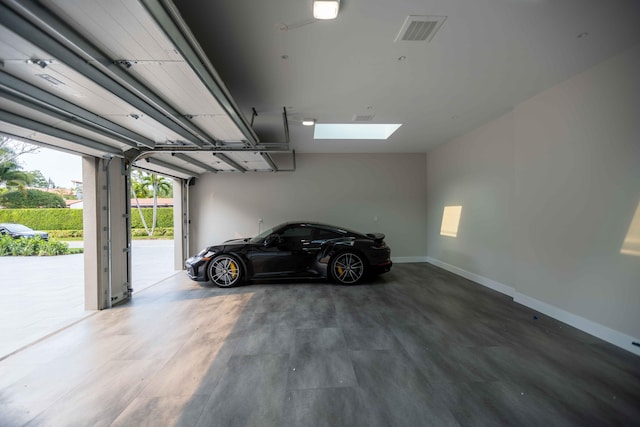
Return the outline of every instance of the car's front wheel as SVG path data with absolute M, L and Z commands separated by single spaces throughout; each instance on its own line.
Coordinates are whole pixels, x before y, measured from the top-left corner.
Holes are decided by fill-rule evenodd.
M 210 262 L 207 270 L 209 279 L 215 284 L 220 287 L 231 287 L 240 283 L 242 279 L 242 271 L 240 263 L 236 258 L 229 255 L 219 255 Z
M 361 256 L 353 252 L 343 252 L 336 255 L 332 260 L 330 266 L 330 271 L 333 279 L 339 283 L 347 285 L 357 284 L 364 278 L 365 272 L 365 264 Z

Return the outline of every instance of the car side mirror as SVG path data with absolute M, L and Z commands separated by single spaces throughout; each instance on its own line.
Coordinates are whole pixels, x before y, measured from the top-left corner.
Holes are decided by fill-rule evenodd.
M 263 243 L 264 247 L 271 247 L 276 245 L 282 242 L 282 238 L 276 234 L 272 234 L 268 236 L 267 236 L 264 241 Z

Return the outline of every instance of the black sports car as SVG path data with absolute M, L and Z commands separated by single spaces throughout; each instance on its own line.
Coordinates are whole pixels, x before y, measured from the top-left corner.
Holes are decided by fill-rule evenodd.
M 341 284 L 357 284 L 369 273 L 380 273 L 389 271 L 392 265 L 390 258 L 390 249 L 384 241 L 385 235 L 379 233 L 363 234 L 328 225 L 304 222 L 292 222 L 279 225 L 252 238 L 227 241 L 219 245 L 207 247 L 194 256 L 186 260 L 187 275 L 193 280 L 202 282 L 210 280 L 219 287 L 231 287 L 248 280 L 282 278 L 330 278 Z

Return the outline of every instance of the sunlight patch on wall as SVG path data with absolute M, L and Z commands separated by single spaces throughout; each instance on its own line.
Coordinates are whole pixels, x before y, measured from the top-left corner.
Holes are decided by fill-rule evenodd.
M 640 203 L 639 203 L 630 225 L 626 236 L 621 249 L 620 253 L 623 254 L 636 256 L 640 256 Z
M 462 206 L 445 206 L 444 208 L 442 221 L 440 234 L 444 236 L 457 237 L 458 229 L 462 210 Z

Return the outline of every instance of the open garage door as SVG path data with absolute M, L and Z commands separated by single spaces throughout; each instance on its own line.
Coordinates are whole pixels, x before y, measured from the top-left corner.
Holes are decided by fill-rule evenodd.
M 85 253 L 85 280 L 93 291 L 86 294 L 87 309 L 105 308 L 130 297 L 131 262 L 129 188 L 129 172 L 134 165 L 179 179 L 181 189 L 203 172 L 278 171 L 272 154 L 289 153 L 286 108 L 282 114 L 285 142 L 261 142 L 251 127 L 257 112 L 253 109 L 251 123 L 242 114 L 170 1 L 155 0 L 106 2 L 95 0 L 76 2 L 57 0 L 37 3 L 3 0 L 0 5 L 0 133 L 10 137 L 79 154 L 84 157 L 85 223 L 93 235 Z M 183 260 L 188 228 L 182 228 L 177 251 Z M 180 210 L 179 222 L 189 221 Z

